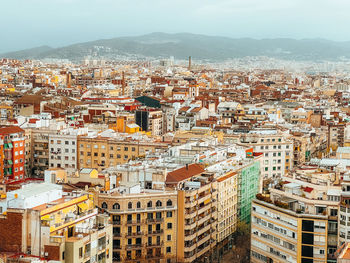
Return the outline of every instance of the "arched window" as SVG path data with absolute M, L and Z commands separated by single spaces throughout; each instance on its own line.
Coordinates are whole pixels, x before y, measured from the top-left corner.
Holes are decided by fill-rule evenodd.
M 128 209 L 132 209 L 132 202 L 129 202 L 128 205 Z
M 137 208 L 141 208 L 141 202 L 138 201 L 137 204 Z
M 152 207 L 152 201 L 150 201 L 147 203 L 147 207 L 150 208 Z
M 171 206 L 172 206 L 172 201 L 169 199 L 166 204 L 168 207 Z
M 156 203 L 156 207 L 161 207 L 162 205 L 162 203 L 159 199 Z
M 113 209 L 119 210 L 120 208 L 120 207 L 119 203 L 114 203 L 113 205 Z
M 107 209 L 108 207 L 107 203 L 105 201 L 104 203 L 103 201 L 102 206 L 103 209 Z

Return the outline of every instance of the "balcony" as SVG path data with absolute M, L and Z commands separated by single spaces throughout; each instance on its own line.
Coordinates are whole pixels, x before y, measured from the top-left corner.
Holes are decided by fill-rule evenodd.
M 144 246 L 140 243 L 138 244 L 132 244 L 126 245 L 126 249 L 139 249 L 143 247 Z
M 146 246 L 148 248 L 156 248 L 164 246 L 163 245 L 163 241 L 155 243 L 147 243 Z
M 200 228 L 197 232 L 197 235 L 201 235 L 209 230 L 210 230 L 211 226 L 210 224 L 206 226 L 201 229 Z
M 163 229 L 159 230 L 156 230 L 152 232 L 153 231 L 148 231 L 148 235 L 158 235 L 163 233 Z
M 129 233 L 125 234 L 125 237 L 131 237 L 142 236 L 143 234 L 144 233 L 140 231 L 138 232 Z
M 201 239 L 197 241 L 197 246 L 199 246 L 206 242 L 206 241 L 210 240 L 211 236 L 209 233 L 207 236 L 205 236 Z
M 149 223 L 159 223 L 164 221 L 164 219 L 162 218 L 153 218 L 155 219 L 151 218 L 153 219 L 148 219 L 146 220 L 148 224 Z
M 186 230 L 190 230 L 196 227 L 197 223 L 198 222 L 194 222 L 190 224 L 185 224 L 184 229 Z
M 128 220 L 127 223 L 127 225 L 132 225 L 141 224 L 141 220 Z

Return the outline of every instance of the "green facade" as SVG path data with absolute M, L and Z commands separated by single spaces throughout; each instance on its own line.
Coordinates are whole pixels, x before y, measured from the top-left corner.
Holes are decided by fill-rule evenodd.
M 243 222 L 250 223 L 251 209 L 251 202 L 256 196 L 259 190 L 260 172 L 260 161 L 255 161 L 250 165 L 242 169 L 238 177 L 238 219 Z

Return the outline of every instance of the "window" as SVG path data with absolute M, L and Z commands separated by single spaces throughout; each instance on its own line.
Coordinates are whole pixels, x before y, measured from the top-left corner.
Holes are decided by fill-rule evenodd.
M 172 217 L 172 211 L 168 211 L 167 213 L 167 217 L 170 218 Z
M 120 208 L 120 204 L 118 203 L 114 203 L 113 205 L 113 209 L 119 210 Z
M 124 147 L 124 151 L 128 151 L 128 147 Z
M 128 205 L 128 209 L 132 209 L 132 202 L 129 202 Z
M 170 207 L 172 206 L 172 200 L 169 199 L 166 204 L 169 208 Z
M 141 208 L 141 204 L 138 200 L 137 204 L 137 208 Z
M 94 147 L 96 149 L 98 149 L 98 145 L 95 144 Z
M 102 203 L 102 208 L 107 209 L 108 207 L 107 203 L 105 202 Z
M 79 249 L 79 258 L 82 258 L 83 256 L 83 249 L 81 246 Z
M 134 147 L 132 147 L 132 151 L 135 152 L 136 148 Z
M 162 205 L 162 203 L 159 199 L 156 203 L 156 207 L 161 207 Z
M 94 156 L 97 157 L 98 155 L 97 151 L 96 153 L 95 151 Z
M 167 229 L 172 229 L 172 223 L 167 223 Z
M 150 208 L 152 207 L 152 201 L 150 201 L 147 203 L 147 207 Z
M 69 145 L 69 141 L 65 141 L 65 145 Z
M 171 235 L 167 235 L 167 241 L 171 241 Z
M 171 253 L 171 247 L 167 247 L 166 250 L 167 253 Z

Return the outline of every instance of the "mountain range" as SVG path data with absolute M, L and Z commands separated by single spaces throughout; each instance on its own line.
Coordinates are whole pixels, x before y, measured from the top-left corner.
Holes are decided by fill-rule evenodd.
M 350 41 L 346 42 L 339 42 L 321 39 L 305 39 L 299 40 L 287 38 L 266 39 L 238 38 L 234 38 L 215 36 L 210 36 L 186 33 L 169 34 L 165 33 L 152 33 L 147 35 L 128 37 L 121 37 L 110 39 L 105 39 L 75 44 L 57 48 L 46 46 L 1 54 L 0 57 L 4 58 L 25 59 L 43 59 L 48 58 L 67 59 L 75 61 L 80 60 L 87 56 L 109 59 L 132 58 L 166 58 L 173 56 L 177 59 L 187 59 L 190 55 L 193 59 L 213 61 L 218 61 L 249 56 L 264 56 L 282 59 L 293 60 L 304 60 L 313 61 L 346 59 L 350 59 Z

